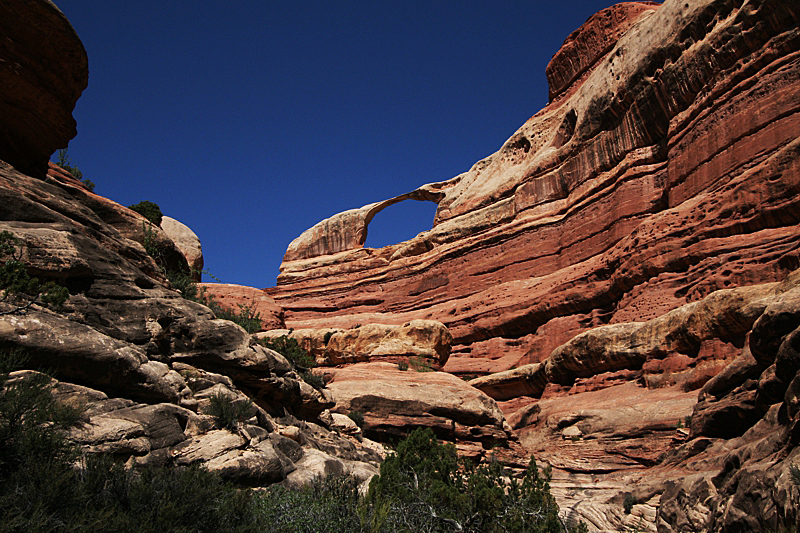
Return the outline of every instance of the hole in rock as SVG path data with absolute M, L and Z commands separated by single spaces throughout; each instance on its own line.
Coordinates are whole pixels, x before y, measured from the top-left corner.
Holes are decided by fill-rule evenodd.
M 412 239 L 421 232 L 432 229 L 437 204 L 431 201 L 405 200 L 398 203 L 388 206 L 376 214 L 368 225 L 365 247 L 380 248 Z

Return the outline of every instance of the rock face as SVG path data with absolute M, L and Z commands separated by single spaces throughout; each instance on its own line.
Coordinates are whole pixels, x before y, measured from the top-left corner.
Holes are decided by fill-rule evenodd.
M 205 297 L 211 297 L 224 308 L 238 312 L 240 306 L 247 306 L 260 315 L 262 322 L 262 330 L 280 329 L 285 327 L 283 309 L 276 304 L 274 300 L 263 291 L 255 288 L 233 284 L 211 283 L 199 283 L 198 288 L 205 293 Z
M 31 175 L 43 177 L 46 172 L 49 156 L 59 148 L 65 148 L 78 131 L 71 113 L 79 97 L 88 84 L 88 61 L 85 49 L 66 18 L 50 0 L 3 2 L 0 6 L 0 32 L 3 36 L 0 49 L 0 85 L 3 89 L 0 95 L 0 159 Z
M 439 322 L 428 320 L 413 320 L 400 326 L 394 326 L 379 324 L 368 324 L 350 329 L 324 329 L 278 330 L 263 332 L 259 337 L 273 338 L 286 335 L 297 340 L 301 347 L 314 357 L 319 365 L 328 366 L 371 361 L 408 362 L 412 358 L 419 358 L 433 368 L 441 368 L 449 358 L 452 341 L 452 337 L 447 329 Z
M 738 531 L 780 527 L 791 524 L 798 513 L 787 474 L 797 455 L 795 382 L 800 365 L 796 356 L 800 271 L 793 272 L 784 282 L 722 290 L 647 322 L 602 326 L 579 335 L 553 351 L 548 360 L 473 380 L 469 383 L 499 400 L 524 448 L 554 468 L 553 493 L 571 518 L 580 518 L 598 530 L 620 531 L 630 528 L 665 531 L 704 530 Z M 626 496 L 636 502 L 632 514 L 625 513 L 622 506 Z
M 162 216 L 161 227 L 167 235 L 175 244 L 184 256 L 189 266 L 193 279 L 198 282 L 201 281 L 201 274 L 204 264 L 201 242 L 195 233 L 186 225 L 168 216 Z
M 396 364 L 383 362 L 357 364 L 325 371 L 333 376 L 328 385 L 336 401 L 334 412 L 346 414 L 356 411 L 364 415 L 364 435 L 379 441 L 388 441 L 401 438 L 417 427 L 430 427 L 440 439 L 455 442 L 460 455 L 480 459 L 493 456 L 524 467 L 527 454 L 515 443 L 516 439 L 506 425 L 502 412 L 492 399 L 453 375 L 442 372 L 416 372 L 412 370 L 401 371 Z
M 550 67 L 553 101 L 524 124 L 498 151 L 451 180 L 425 185 L 409 194 L 336 215 L 309 229 L 289 245 L 273 297 L 286 311 L 287 325 L 296 328 L 350 327 L 357 323 L 404 323 L 415 318 L 442 321 L 454 337 L 453 352 L 445 369 L 473 376 L 542 361 L 559 345 L 596 326 L 649 320 L 718 290 L 779 280 L 799 265 L 800 142 L 797 137 L 800 103 L 800 40 L 797 11 L 782 1 L 667 0 L 663 5 L 627 4 L 600 13 L 570 36 Z M 371 217 L 387 204 L 409 198 L 438 202 L 433 228 L 406 242 L 381 249 L 363 248 L 363 235 Z

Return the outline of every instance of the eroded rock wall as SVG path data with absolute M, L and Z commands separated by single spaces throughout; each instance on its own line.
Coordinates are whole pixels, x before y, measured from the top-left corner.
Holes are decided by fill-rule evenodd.
M 376 204 L 325 220 L 292 243 L 284 260 L 277 285 L 270 293 L 286 311 L 287 325 L 297 328 L 346 327 L 359 323 L 403 323 L 418 317 L 442 321 L 452 332 L 456 345 L 445 370 L 477 375 L 540 361 L 573 336 L 599 325 L 649 320 L 720 289 L 778 280 L 799 265 L 800 144 L 797 133 L 800 122 L 800 35 L 797 10 L 782 1 L 667 0 L 662 6 L 636 4 L 598 14 L 569 38 L 552 64 L 571 64 L 572 48 L 593 49 L 591 66 L 561 67 L 551 104 L 527 121 L 500 150 L 449 181 L 426 185 L 414 192 L 439 202 L 434 227 L 409 241 L 378 250 L 363 248 L 358 235 Z

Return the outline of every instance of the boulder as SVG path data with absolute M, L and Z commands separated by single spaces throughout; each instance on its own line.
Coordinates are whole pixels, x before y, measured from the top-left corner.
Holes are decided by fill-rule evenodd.
M 187 261 L 191 274 L 192 279 L 197 282 L 201 281 L 202 274 L 204 263 L 201 242 L 195 233 L 186 225 L 168 216 L 163 216 L 160 227 L 175 244 Z
M 257 335 L 262 338 L 275 338 L 285 335 L 298 341 L 299 345 L 315 358 L 318 364 L 325 366 L 374 361 L 408 362 L 410 358 L 417 358 L 436 368 L 441 368 L 448 360 L 452 343 L 452 337 L 446 327 L 439 322 L 428 320 L 413 320 L 401 325 L 367 324 L 348 329 L 327 328 L 321 329 L 278 330 L 268 331 Z
M 380 441 L 389 441 L 405 436 L 416 427 L 430 427 L 439 438 L 455 442 L 459 446 L 477 443 L 480 454 L 485 455 L 494 447 L 496 453 L 514 440 L 506 426 L 503 415 L 494 400 L 452 375 L 441 372 L 417 372 L 413 370 L 400 371 L 396 364 L 372 361 L 329 370 L 332 378 L 328 385 L 336 402 L 333 412 L 343 414 L 361 412 L 364 418 L 363 432 L 366 437 Z

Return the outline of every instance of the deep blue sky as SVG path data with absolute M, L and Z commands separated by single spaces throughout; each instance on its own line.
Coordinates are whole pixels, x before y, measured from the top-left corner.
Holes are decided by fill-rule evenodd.
M 103 0 L 54 0 L 74 26 L 89 54 L 90 84 L 75 108 L 79 135 L 68 145 L 72 163 L 97 185 L 96 192 L 127 206 L 145 199 L 158 203 L 164 213 L 189 225 L 202 240 L 206 268 L 224 282 L 262 287 L 273 286 L 286 246 L 305 229 L 336 213 L 407 192 L 425 183 L 450 179 L 494 151 L 548 101 L 544 68 L 569 33 L 610 2 L 594 0 L 558 2 L 414 0 L 392 1 L 250 1 L 246 2 L 138 0 L 134 3 Z M 434 204 L 405 201 L 376 215 L 366 244 L 376 246 L 402 241 L 431 226 Z

